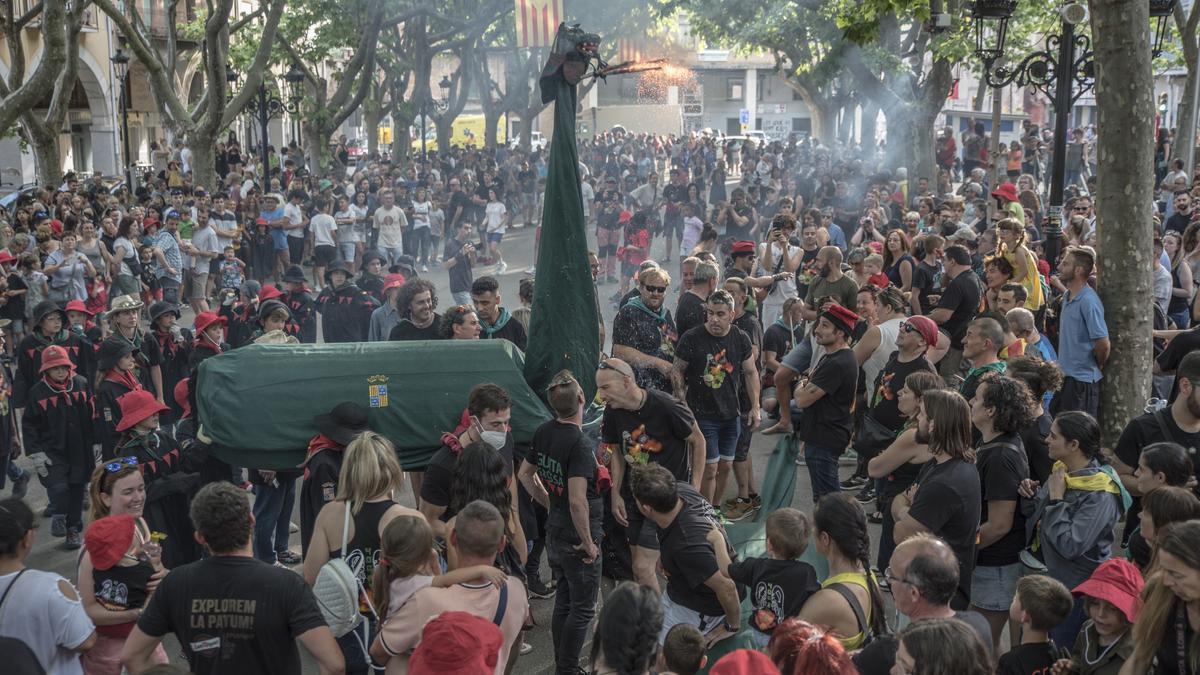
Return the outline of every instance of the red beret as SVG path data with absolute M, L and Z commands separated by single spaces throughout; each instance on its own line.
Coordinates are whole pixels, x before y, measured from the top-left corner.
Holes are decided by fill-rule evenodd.
M 731 251 L 732 254 L 747 253 L 753 253 L 755 250 L 755 245 L 753 241 L 745 240 L 741 240 L 733 243 Z
M 844 332 L 849 336 L 853 335 L 855 327 L 861 318 L 854 312 L 836 303 L 831 303 L 824 311 L 820 313 L 820 316 L 826 318 L 836 327 Z

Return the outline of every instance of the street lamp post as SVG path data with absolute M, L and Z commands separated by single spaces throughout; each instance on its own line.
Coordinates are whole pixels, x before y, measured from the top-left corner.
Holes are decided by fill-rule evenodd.
M 260 83 L 256 99 L 250 99 L 246 105 L 250 113 L 257 116 L 260 128 L 260 156 L 263 168 L 262 182 L 264 191 L 268 190 L 269 166 L 269 158 L 268 147 L 270 118 L 281 117 L 284 112 L 294 116 L 298 115 L 303 96 L 300 88 L 306 75 L 294 61 L 284 77 L 291 89 L 287 101 L 268 93 L 265 79 Z M 231 85 L 237 81 L 239 75 L 227 64 L 226 76 Z
M 119 47 L 111 59 L 118 80 L 120 84 L 120 106 L 122 118 L 122 134 L 124 171 L 126 186 L 132 196 L 134 191 L 133 174 L 131 163 L 131 156 L 128 117 L 128 98 L 129 94 L 127 81 L 130 57 Z
M 1055 262 L 1060 252 L 1062 232 L 1067 133 L 1071 111 L 1075 102 L 1094 85 L 1095 70 L 1090 38 L 1075 32 L 1076 25 L 1088 19 L 1086 7 L 1078 2 L 1069 2 L 1060 10 L 1061 34 L 1047 36 L 1045 49 L 1029 53 L 1017 65 L 1010 67 L 1002 62 L 1008 25 L 1019 0 L 976 0 L 972 12 L 976 41 L 976 55 L 983 62 L 985 83 L 991 88 L 1000 89 L 1014 82 L 1021 86 L 1034 85 L 1054 101 L 1055 117 L 1048 216 L 1044 231 L 1046 259 Z M 1166 23 L 1176 0 L 1149 0 L 1151 18 L 1157 21 L 1152 47 L 1154 56 L 1159 55 L 1166 30 Z
M 431 110 L 435 111 L 439 113 L 444 112 L 448 109 L 449 101 L 448 96 L 452 83 L 448 77 L 444 75 L 438 85 L 442 93 L 442 99 L 435 99 L 430 96 L 423 101 L 421 108 L 422 123 L 421 128 L 421 136 L 422 162 L 427 162 L 427 151 L 426 147 L 427 137 L 427 121 Z

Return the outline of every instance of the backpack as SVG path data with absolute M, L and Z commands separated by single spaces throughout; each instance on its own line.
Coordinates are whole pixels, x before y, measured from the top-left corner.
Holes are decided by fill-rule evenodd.
M 345 511 L 341 543 L 342 557 L 332 558 L 321 567 L 312 590 L 315 596 L 320 610 L 334 637 L 340 638 L 359 626 L 363 619 L 359 611 L 359 596 L 362 586 L 345 560 L 345 551 L 348 541 L 348 529 L 352 507 L 347 501 Z

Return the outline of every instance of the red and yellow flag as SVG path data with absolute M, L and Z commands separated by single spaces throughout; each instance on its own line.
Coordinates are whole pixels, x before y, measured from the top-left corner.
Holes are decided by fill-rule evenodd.
M 515 13 L 517 48 L 551 47 L 559 24 L 563 19 L 563 0 L 515 0 Z

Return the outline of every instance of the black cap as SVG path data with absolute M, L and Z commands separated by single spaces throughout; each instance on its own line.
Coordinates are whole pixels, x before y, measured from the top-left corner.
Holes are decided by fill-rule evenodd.
M 313 424 L 319 432 L 340 444 L 347 445 L 361 432 L 368 430 L 368 411 L 361 405 L 351 402 L 343 402 L 338 404 L 328 413 L 318 415 L 313 418 Z
M 101 345 L 97 355 L 97 366 L 99 370 L 110 370 L 116 367 L 119 360 L 123 357 L 132 353 L 133 349 L 132 345 L 127 341 L 120 339 L 108 338 Z

